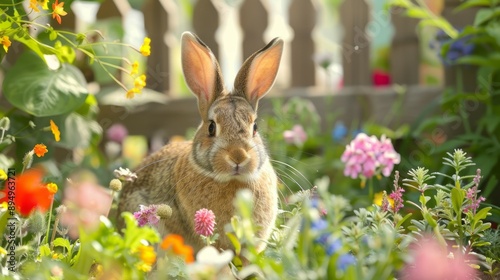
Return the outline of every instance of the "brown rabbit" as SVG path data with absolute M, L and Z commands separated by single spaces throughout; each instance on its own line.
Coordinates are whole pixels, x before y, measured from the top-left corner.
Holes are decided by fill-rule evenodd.
M 258 101 L 272 88 L 279 66 L 284 42 L 277 38 L 247 59 L 236 77 L 233 91 L 229 92 L 225 89 L 219 65 L 210 49 L 198 37 L 186 31 L 182 36 L 182 65 L 186 83 L 198 99 L 198 106 L 202 121 L 192 142 L 172 143 L 146 158 L 136 171 L 138 176 L 134 182 L 126 184 L 122 190 L 117 213 L 139 211 L 139 205 L 166 204 L 172 208 L 172 217 L 159 221 L 158 228 L 162 236 L 171 233 L 182 235 L 186 243 L 192 245 L 196 252 L 204 246 L 202 239 L 194 231 L 194 216 L 196 211 L 202 208 L 210 209 L 215 213 L 219 238 L 215 246 L 222 249 L 232 249 L 231 244 L 224 233 L 224 227 L 235 213 L 233 201 L 237 192 L 242 189 L 252 190 L 254 201 L 254 219 L 260 228 L 257 236 L 264 240 L 268 238 L 275 223 L 278 207 L 277 176 L 270 162 L 263 142 L 257 131 L 257 111 Z

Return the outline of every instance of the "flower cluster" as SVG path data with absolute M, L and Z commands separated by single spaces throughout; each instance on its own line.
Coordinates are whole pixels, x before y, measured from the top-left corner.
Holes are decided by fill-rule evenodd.
M 156 226 L 158 223 L 160 219 L 159 215 L 157 214 L 158 206 L 156 205 L 152 205 L 148 206 L 140 205 L 140 211 L 134 212 L 134 216 L 138 222 L 139 226 L 146 226 L 144 225 Z
M 382 174 L 387 177 L 389 176 L 393 169 L 394 165 L 400 163 L 400 155 L 395 151 L 390 139 L 386 138 L 384 134 L 379 141 L 375 136 L 368 137 L 365 133 L 359 133 L 353 141 L 347 146 L 341 158 L 342 162 L 346 164 L 344 171 L 345 176 L 349 176 L 354 179 L 359 177 L 363 179 L 367 179 L 379 174 Z

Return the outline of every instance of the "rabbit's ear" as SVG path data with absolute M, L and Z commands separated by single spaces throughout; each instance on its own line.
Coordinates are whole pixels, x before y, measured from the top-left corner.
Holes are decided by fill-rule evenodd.
M 257 108 L 258 100 L 264 96 L 270 89 L 274 83 L 280 63 L 283 47 L 283 42 L 280 38 L 275 38 L 266 46 L 249 57 L 244 63 L 235 80 L 235 94 L 244 95 L 256 111 Z
M 200 113 L 203 118 L 206 117 L 208 109 L 211 104 L 218 96 L 224 92 L 224 87 L 219 64 L 210 49 L 195 35 L 189 32 L 185 32 L 182 36 L 181 50 L 182 54 L 182 68 L 186 82 L 191 91 L 197 96 Z

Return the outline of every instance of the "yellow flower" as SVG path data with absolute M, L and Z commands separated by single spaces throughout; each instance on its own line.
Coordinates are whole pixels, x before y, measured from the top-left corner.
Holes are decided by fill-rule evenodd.
M 0 42 L 3 46 L 4 49 L 6 53 L 8 52 L 8 48 L 11 46 L 11 42 L 9 38 L 9 37 L 4 35 L 3 37 L 0 37 Z
M 53 134 L 56 141 L 57 142 L 61 141 L 60 140 L 60 132 L 57 125 L 55 124 L 53 120 L 50 120 L 50 128 Z
M 30 0 L 30 2 L 29 7 L 33 9 L 36 12 L 40 12 L 40 11 L 37 6 L 37 0 Z
M 376 193 L 374 195 L 373 203 L 379 206 L 382 206 L 383 199 L 383 195 L 384 191 Z M 387 195 L 387 199 L 392 208 L 394 207 L 394 200 L 388 196 Z
M 148 272 L 151 271 L 152 267 L 153 266 L 143 263 L 139 263 L 141 264 L 136 265 L 137 269 L 144 272 Z
M 43 10 L 47 10 L 49 9 L 48 6 L 48 1 L 50 0 L 37 0 L 40 5 L 41 6 Z
M 2 180 L 2 181 L 7 179 L 8 176 L 7 175 L 4 170 L 0 169 L 0 180 Z
M 5 201 L 0 204 L 0 208 L 4 209 L 8 209 L 8 203 L 9 202 Z
M 153 247 L 151 246 L 139 245 L 138 250 L 139 254 L 139 258 L 146 264 L 150 266 L 152 266 L 156 261 L 156 254 Z
M 131 88 L 133 89 L 128 90 L 126 94 L 126 98 L 128 99 L 132 99 L 135 95 L 136 94 L 141 92 L 136 88 Z
M 138 90 L 139 90 L 143 89 L 146 85 L 146 75 L 142 74 L 144 75 L 141 75 L 134 80 L 134 87 Z
M 53 194 L 57 193 L 58 189 L 58 188 L 57 184 L 53 183 L 48 183 L 46 186 L 50 193 Z
M 64 2 L 59 3 L 58 0 L 54 0 L 56 1 L 52 4 L 53 13 L 52 11 L 52 17 L 56 19 L 59 24 L 61 24 L 61 16 L 64 16 L 68 14 L 66 13 L 68 12 L 64 11 L 63 5 L 64 7 Z
M 39 157 L 43 157 L 48 151 L 47 147 L 43 144 L 36 144 L 33 150 L 35 154 Z
M 132 69 L 130 73 L 132 75 L 134 75 L 138 73 L 138 69 L 139 63 L 136 61 L 132 63 Z
M 150 38 L 146 37 L 145 36 L 143 43 L 144 44 L 140 47 L 140 51 L 143 56 L 149 56 L 151 52 L 150 44 L 151 40 Z
M 7 255 L 7 251 L 2 247 L 0 247 L 0 255 L 3 256 Z

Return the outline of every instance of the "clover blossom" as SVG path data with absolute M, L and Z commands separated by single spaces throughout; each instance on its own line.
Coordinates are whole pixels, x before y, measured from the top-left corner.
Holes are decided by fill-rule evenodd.
M 195 232 L 200 235 L 207 237 L 212 235 L 214 231 L 215 223 L 216 225 L 215 219 L 215 215 L 212 210 L 209 210 L 205 208 L 196 211 L 194 219 L 195 223 Z
M 372 177 L 381 173 L 384 177 L 388 177 L 392 171 L 394 165 L 400 163 L 400 155 L 395 151 L 390 139 L 386 138 L 384 134 L 379 141 L 374 135 L 370 137 L 364 133 L 359 133 L 351 143 L 347 145 L 341 159 L 346 165 L 344 172 L 344 176 L 349 176 L 354 179 L 359 177 L 364 180 Z
M 138 222 L 139 226 L 146 226 L 144 225 L 156 226 L 161 218 L 157 215 L 157 210 L 158 206 L 156 205 L 150 205 L 148 206 L 140 205 L 140 210 L 136 212 L 132 213 Z

